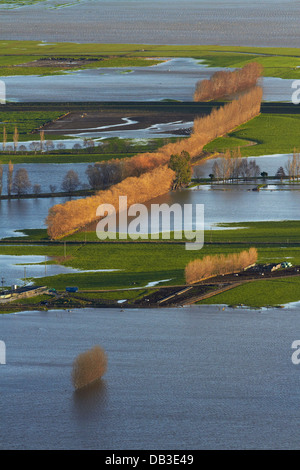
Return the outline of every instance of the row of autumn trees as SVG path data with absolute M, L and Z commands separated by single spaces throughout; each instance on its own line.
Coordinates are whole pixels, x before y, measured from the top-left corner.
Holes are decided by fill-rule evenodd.
M 48 233 L 51 238 L 57 239 L 75 231 L 96 220 L 96 208 L 103 203 L 116 204 L 116 195 L 126 195 L 129 190 L 128 204 L 141 203 L 166 193 L 173 187 L 181 186 L 176 170 L 179 166 L 178 157 L 182 159 L 184 165 L 188 168 L 191 159 L 200 155 L 205 145 L 216 138 L 225 134 L 235 127 L 248 121 L 260 113 L 262 94 L 261 88 L 255 87 L 244 94 L 238 99 L 212 111 L 210 115 L 195 119 L 193 132 L 190 137 L 182 139 L 174 143 L 169 143 L 155 152 L 138 154 L 130 158 L 116 159 L 108 163 L 100 163 L 90 167 L 88 178 L 100 184 L 106 173 L 106 183 L 114 185 L 109 189 L 96 193 L 96 195 L 82 200 L 69 201 L 63 205 L 57 205 L 51 208 L 46 221 L 48 228 Z
M 116 184 L 129 177 L 137 177 L 162 165 L 168 165 L 172 155 L 178 156 L 183 152 L 187 152 L 191 158 L 198 156 L 206 144 L 218 137 L 225 134 L 237 126 L 248 121 L 259 114 L 262 96 L 262 92 L 261 88 L 257 87 L 245 94 L 241 98 L 212 111 L 211 114 L 195 119 L 193 132 L 191 136 L 174 143 L 170 143 L 164 146 L 155 152 L 138 154 L 130 158 L 114 159 L 89 165 L 87 172 L 87 176 L 91 187 L 97 189 Z
M 197 282 L 216 276 L 229 274 L 239 272 L 256 263 L 258 254 L 256 248 L 250 248 L 249 251 L 245 250 L 239 253 L 228 254 L 227 256 L 222 254 L 221 255 L 207 256 L 201 259 L 197 259 L 189 262 L 185 269 L 185 277 L 187 285 Z
M 210 79 L 199 81 L 196 85 L 196 89 L 194 95 L 194 101 L 204 101 L 215 100 L 241 92 L 256 85 L 257 81 L 261 76 L 263 71 L 263 66 L 255 62 L 248 63 L 243 68 L 232 71 L 219 71 L 213 74 Z

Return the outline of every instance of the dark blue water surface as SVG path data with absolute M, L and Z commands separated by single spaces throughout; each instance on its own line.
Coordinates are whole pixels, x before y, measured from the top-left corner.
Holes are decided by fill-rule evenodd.
M 33 312 L 0 316 L 0 337 L 6 344 L 6 365 L 0 365 L 0 449 L 220 449 L 269 448 L 284 449 L 299 448 L 300 436 L 299 426 L 300 408 L 299 366 L 292 364 L 292 342 L 300 337 L 300 311 L 297 305 L 282 309 L 258 310 L 223 309 L 217 306 L 154 310 L 89 310 Z M 71 380 L 72 363 L 76 355 L 99 343 L 108 354 L 108 369 L 101 382 L 81 393 L 75 392 Z

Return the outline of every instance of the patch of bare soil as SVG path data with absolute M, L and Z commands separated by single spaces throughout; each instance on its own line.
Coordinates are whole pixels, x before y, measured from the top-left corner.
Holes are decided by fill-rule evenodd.
M 101 105 L 99 105 L 99 111 L 77 112 L 72 112 L 54 122 L 48 124 L 43 127 L 44 132 L 54 132 L 58 134 L 76 134 L 79 132 L 89 132 L 93 131 L 102 132 L 107 132 L 110 126 L 122 125 L 121 130 L 131 130 L 144 129 L 159 124 L 164 124 L 176 122 L 180 122 L 184 123 L 193 121 L 196 113 L 190 113 L 182 115 L 182 113 L 169 111 L 159 113 L 154 111 L 145 109 L 141 110 L 125 109 L 120 110 L 116 109 L 111 110 L 105 109 L 101 109 Z M 182 135 L 188 135 L 190 130 L 187 131 L 183 125 Z M 134 121 L 133 123 L 129 122 L 127 123 L 125 118 Z M 100 127 L 106 127 L 103 129 Z
M 21 67 L 43 67 L 58 68 L 67 69 L 89 65 L 93 64 L 102 60 L 103 59 L 81 58 L 74 59 L 72 58 L 48 58 L 43 58 L 33 61 L 22 64 L 15 65 Z

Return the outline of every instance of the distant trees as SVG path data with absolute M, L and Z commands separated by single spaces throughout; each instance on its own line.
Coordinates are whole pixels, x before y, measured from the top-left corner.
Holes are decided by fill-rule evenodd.
M 14 150 L 16 152 L 18 147 L 19 135 L 19 133 L 17 127 L 15 127 L 13 136 Z
M 10 196 L 12 191 L 13 179 L 13 174 L 14 166 L 10 161 L 8 165 L 7 183 L 7 190 L 8 196 Z
M 95 146 L 94 140 L 89 138 L 85 138 L 83 142 L 83 146 L 89 151 L 87 152 L 91 152 L 92 150 Z
M 76 190 L 80 185 L 80 183 L 78 175 L 74 170 L 69 170 L 65 176 L 62 183 L 62 187 L 61 185 L 63 191 L 70 193 Z
M 205 101 L 214 100 L 234 94 L 252 87 L 256 85 L 258 79 L 262 74 L 263 68 L 260 64 L 253 62 L 245 65 L 243 68 L 232 71 L 219 71 L 213 74 L 209 80 L 204 80 L 197 82 L 194 97 L 194 101 Z
M 5 151 L 5 149 L 7 141 L 7 133 L 5 125 L 3 128 L 3 151 Z
M 82 147 L 80 143 L 76 143 L 73 145 L 73 149 L 76 150 L 80 150 Z
M 47 140 L 45 143 L 45 147 L 47 152 L 53 151 L 55 149 L 55 145 L 54 144 L 51 140 Z
M 250 178 L 257 178 L 260 174 L 260 167 L 256 164 L 255 160 L 250 160 L 247 158 L 241 158 L 240 148 L 229 151 L 229 149 L 226 151 L 224 156 L 218 158 L 214 163 L 212 169 L 212 173 L 215 178 L 224 181 L 229 180 L 234 181 L 239 179 L 237 178 L 242 178 L 246 180 Z
M 64 143 L 61 142 L 57 144 L 57 149 L 60 150 L 64 150 L 66 147 Z
M 0 196 L 2 195 L 3 185 L 3 167 L 1 161 L 0 163 Z
M 43 151 L 44 149 L 45 136 L 44 131 L 40 131 L 40 150 Z
M 290 180 L 299 180 L 300 172 L 300 155 L 295 148 L 293 154 L 292 158 L 289 158 L 287 163 L 285 167 L 286 167 L 287 174 Z M 285 176 L 284 174 L 281 178 Z
M 23 194 L 26 194 L 31 187 L 31 184 L 29 180 L 28 174 L 26 169 L 21 168 L 16 171 L 16 172 L 14 176 L 12 187 L 13 192 L 17 194 L 19 196 Z
M 33 192 L 33 194 L 37 195 L 41 194 L 42 188 L 41 190 L 41 185 L 39 184 L 34 184 L 32 188 Z
M 86 173 L 90 187 L 93 189 L 103 189 L 117 183 L 121 182 L 127 176 L 135 176 L 133 171 L 128 171 L 125 176 L 126 166 L 126 162 L 122 160 L 112 159 L 113 160 L 96 163 L 93 165 L 89 165 L 86 171 Z
M 35 153 L 36 154 L 40 149 L 40 143 L 37 141 L 32 141 L 29 145 L 29 149 Z
M 256 248 L 251 248 L 247 251 L 244 251 L 227 255 L 222 255 L 206 256 L 201 259 L 197 259 L 188 263 L 185 269 L 185 278 L 187 284 L 198 282 L 205 279 L 219 275 L 223 275 L 241 271 L 257 262 L 257 252 Z

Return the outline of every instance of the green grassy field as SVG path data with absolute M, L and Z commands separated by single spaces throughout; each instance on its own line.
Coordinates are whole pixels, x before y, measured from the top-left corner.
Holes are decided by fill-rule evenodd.
M 210 152 L 219 151 L 223 151 L 228 148 L 241 147 L 242 156 L 256 156 L 288 153 L 292 153 L 295 148 L 300 149 L 300 115 L 283 115 L 261 114 L 243 125 L 237 128 L 227 136 L 216 139 L 203 148 Z
M 228 148 L 232 149 L 240 146 L 242 156 L 256 156 L 286 153 L 292 153 L 295 148 L 300 150 L 300 114 L 269 114 L 265 113 L 258 116 L 245 124 L 238 127 L 232 132 L 225 136 L 216 139 L 205 146 L 204 150 L 210 152 L 222 152 Z M 0 155 L 0 162 L 7 163 L 11 161 L 17 163 L 61 163 L 92 162 L 125 156 L 131 156 L 137 153 L 155 150 L 166 143 L 164 139 L 153 139 L 145 145 L 132 142 L 130 148 L 126 148 L 117 142 L 118 139 L 109 139 L 110 145 L 105 151 L 96 148 L 89 153 L 84 149 L 75 152 L 71 150 L 57 151 L 51 153 L 22 155 L 10 153 Z M 31 134 L 33 130 L 63 115 L 62 111 L 8 111 L 4 112 L 0 112 L 0 143 L 2 140 L 3 126 L 8 132 L 7 145 L 13 145 L 13 133 L 16 125 L 19 132 L 19 141 L 39 140 L 39 133 Z M 45 134 L 45 140 L 64 139 L 65 135 Z M 173 137 L 170 141 L 177 140 Z
M 249 244 L 269 244 L 273 243 L 281 244 L 300 243 L 300 221 L 295 220 L 287 221 L 257 222 L 250 222 L 246 221 L 238 223 L 218 224 L 221 229 L 205 231 L 204 237 L 206 245 L 211 242 L 223 244 L 228 243 L 232 244 L 236 243 Z M 20 241 L 24 240 L 29 241 L 49 240 L 46 229 L 29 229 L 27 230 L 18 230 L 25 234 L 26 237 L 14 237 L 13 240 Z M 99 241 L 95 231 L 84 231 L 75 233 L 62 239 L 62 241 L 73 241 L 82 242 L 86 241 L 95 242 Z M 170 241 L 174 240 L 174 233 L 170 233 Z M 156 243 L 150 240 L 149 243 Z M 183 242 L 186 240 L 183 237 Z
M 147 243 L 111 243 L 103 242 L 96 245 L 80 243 L 76 245 L 70 243 L 76 236 L 66 238 L 66 259 L 64 259 L 64 244 L 30 245 L 0 245 L 0 254 L 53 256 L 52 264 L 56 260 L 65 265 L 78 269 L 90 271 L 41 278 L 35 280 L 36 284 L 64 290 L 67 285 L 75 285 L 84 290 L 123 289 L 115 297 L 113 293 L 101 295 L 101 298 L 119 299 L 128 298 L 134 298 L 141 293 L 135 289 L 144 287 L 153 282 L 163 281 L 158 285 L 185 285 L 184 268 L 189 261 L 209 255 L 239 252 L 252 246 L 256 246 L 258 253 L 258 263 L 265 263 L 289 261 L 294 265 L 300 265 L 300 221 L 288 221 L 284 222 L 245 222 L 240 225 L 247 228 L 235 229 L 239 224 L 229 224 L 228 229 L 205 233 L 205 238 L 208 243 L 211 237 L 214 244 L 206 243 L 201 251 L 187 251 L 183 244 L 168 244 L 161 241 Z M 300 280 L 296 278 L 278 280 L 267 280 L 251 282 L 203 302 L 216 304 L 223 303 L 227 304 L 257 306 L 275 305 L 300 300 Z M 25 231 L 30 240 L 47 240 L 47 232 L 39 230 Z M 78 241 L 86 236 L 87 240 L 96 239 L 93 233 L 77 234 Z M 95 270 L 116 270 L 109 272 L 95 272 Z M 30 279 L 30 266 L 28 266 L 28 276 Z
M 292 279 L 269 280 L 250 282 L 226 292 L 217 295 L 209 299 L 204 300 L 197 303 L 199 305 L 230 305 L 235 306 L 242 305 L 252 307 L 280 306 L 292 302 L 296 302 L 300 300 L 300 278 L 290 278 Z
M 51 111 L 47 111 L 47 108 L 43 111 L 31 111 L 15 112 L 13 111 L 3 112 L 0 107 L 0 142 L 3 143 L 3 130 L 5 126 L 7 134 L 7 141 L 6 145 L 13 145 L 13 136 L 15 127 L 17 127 L 19 135 L 19 141 L 24 141 L 39 140 L 40 138 L 39 133 L 31 134 L 32 131 L 43 125 L 54 121 L 66 113 Z M 65 137 L 52 134 L 48 134 L 45 140 L 52 140 L 58 138 L 62 139 Z M 2 146 L 0 143 L 0 148 L 2 151 Z
M 0 76 L 26 74 L 45 74 L 60 73 L 61 68 L 54 66 L 50 69 L 46 67 L 23 67 L 19 65 L 39 59 L 50 57 L 57 57 L 76 58 L 80 57 L 101 59 L 100 62 L 82 66 L 76 69 L 99 67 L 124 67 L 149 66 L 158 63 L 158 58 L 189 57 L 201 60 L 210 67 L 230 67 L 234 68 L 241 67 L 252 61 L 256 61 L 264 65 L 264 76 L 296 79 L 300 77 L 300 48 L 291 48 L 212 46 L 178 46 L 131 44 L 85 44 L 63 43 L 50 44 L 44 43 L 42 48 L 38 41 L 0 41 Z
M 85 154 L 87 153 L 79 154 L 72 153 L 66 154 L 41 154 L 37 153 L 36 155 L 32 154 L 20 155 L 12 153 L 8 154 L 0 154 L 0 163 L 4 164 L 8 164 L 10 161 L 15 164 L 33 163 L 46 164 L 52 163 L 55 164 L 78 163 L 92 163 L 102 161 L 110 160 L 114 158 L 118 158 L 127 157 L 133 156 L 133 154 L 101 154 L 97 153 Z

